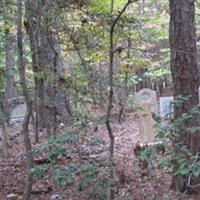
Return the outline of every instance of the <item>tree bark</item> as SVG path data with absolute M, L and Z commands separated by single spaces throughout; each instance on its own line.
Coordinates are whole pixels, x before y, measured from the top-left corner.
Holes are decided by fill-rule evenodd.
M 45 59 L 42 53 L 43 52 L 40 47 L 40 46 L 44 45 L 40 31 L 41 11 L 41 5 L 39 0 L 32 2 L 31 1 L 27 1 L 25 5 L 26 9 L 26 19 L 24 23 L 27 32 L 29 36 L 30 45 L 32 57 L 32 66 L 34 74 L 35 92 L 35 107 L 36 117 L 35 121 L 36 133 L 36 140 L 38 140 L 38 129 L 41 128 L 45 127 L 45 115 L 44 98 L 45 94 L 44 89 L 44 64 L 42 61 Z
M 115 28 L 118 22 L 122 15 L 125 11 L 127 7 L 128 7 L 130 3 L 135 2 L 133 1 L 128 0 L 127 2 L 118 15 L 115 19 L 112 16 L 112 22 L 110 27 L 109 38 L 109 93 L 107 107 L 106 113 L 105 122 L 107 129 L 108 134 L 110 141 L 110 149 L 109 147 L 110 155 L 109 159 L 110 179 L 111 183 L 110 188 L 110 193 L 108 199 L 110 200 L 114 199 L 114 155 L 114 151 L 115 139 L 111 125 L 110 120 L 111 113 L 112 109 L 113 97 L 113 77 L 114 57 L 114 53 L 115 55 L 114 48 L 114 34 Z M 111 3 L 111 14 L 113 14 L 114 6 L 114 0 L 112 0 Z
M 170 37 L 171 59 L 171 69 L 174 86 L 174 96 L 182 95 L 184 97 L 189 97 L 189 100 L 183 102 L 179 105 L 175 106 L 175 118 L 180 117 L 183 113 L 187 113 L 193 106 L 199 104 L 199 98 L 198 89 L 199 85 L 197 63 L 197 56 L 196 39 L 195 16 L 195 9 L 194 0 L 181 0 L 183 1 L 175 0 L 170 0 L 170 8 L 171 12 L 170 23 Z M 196 134 L 195 138 L 189 134 L 183 134 L 182 139 L 187 146 L 190 151 L 194 152 L 200 151 L 200 141 L 195 139 L 200 138 L 200 134 Z
M 29 124 L 32 108 L 32 103 L 29 94 L 26 82 L 25 73 L 24 50 L 23 52 L 23 41 L 22 22 L 22 2 L 21 0 L 17 0 L 17 34 L 18 54 L 18 59 L 19 63 L 18 65 L 20 77 L 20 82 L 23 92 L 23 96 L 24 94 L 27 104 L 27 112 L 22 125 L 22 133 L 25 145 L 26 156 L 27 168 L 27 177 L 26 181 L 22 198 L 24 200 L 29 200 L 31 196 L 32 184 L 32 175 L 31 170 L 33 167 L 33 159 L 31 142 L 29 134 Z
M 26 2 L 26 28 L 29 35 L 30 43 L 32 51 L 33 68 L 36 77 L 39 77 L 37 81 L 35 77 L 36 89 L 37 87 L 36 94 L 38 97 L 39 103 L 38 110 L 42 110 L 43 112 L 38 114 L 43 118 L 43 120 L 49 136 L 50 134 L 53 123 L 55 128 L 56 115 L 60 116 L 61 121 L 67 125 L 70 120 L 72 115 L 70 110 L 69 95 L 64 87 L 60 87 L 59 82 L 59 75 L 63 73 L 65 67 L 62 61 L 61 56 L 60 45 L 58 35 L 57 27 L 59 24 L 54 17 L 46 13 L 48 9 L 55 9 L 53 0 L 45 3 L 39 0 L 35 1 L 30 1 L 30 0 Z
M 5 112 L 4 105 L 3 101 L 4 97 L 1 91 L 0 94 L 0 125 L 2 129 L 2 134 L 3 146 L 5 151 L 5 155 L 8 156 L 8 148 L 9 146 L 8 141 L 6 128 L 5 123 Z
M 199 85 L 197 63 L 196 33 L 195 22 L 195 0 L 170 0 L 170 28 L 169 35 L 170 39 L 171 59 L 171 69 L 174 86 L 174 97 L 181 95 L 183 97 L 188 97 L 189 99 L 185 101 L 180 102 L 177 106 L 177 103 L 174 108 L 175 115 L 175 119 L 182 116 L 183 113 L 187 113 L 191 108 L 199 103 L 199 98 L 198 89 Z M 189 128 L 197 126 L 198 122 L 194 120 L 190 120 L 182 125 L 181 129 L 181 133 L 179 139 L 187 148 L 191 153 L 195 154 L 200 151 L 200 134 L 199 132 L 192 134 L 186 130 Z M 178 190 L 185 190 L 179 187 Z M 176 182 L 176 180 L 173 181 Z

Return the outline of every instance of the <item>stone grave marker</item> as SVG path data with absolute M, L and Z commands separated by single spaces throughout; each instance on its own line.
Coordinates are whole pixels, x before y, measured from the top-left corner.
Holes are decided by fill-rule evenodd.
M 163 97 L 160 97 L 160 117 L 163 119 L 169 119 L 170 117 L 171 116 L 172 116 L 174 110 L 173 107 L 172 102 L 174 99 L 174 97 L 172 96 L 167 96 Z
M 155 127 L 155 121 L 152 116 L 152 114 L 153 114 L 157 115 L 158 113 L 157 98 L 156 91 L 146 88 L 145 88 L 137 92 L 135 97 L 136 99 L 136 105 L 139 116 L 139 128 L 140 138 L 141 142 L 153 142 L 155 141 L 156 131 L 154 125 Z
M 9 99 L 8 104 L 10 107 L 10 112 L 9 123 L 12 124 L 18 123 L 22 123 L 26 114 L 27 107 L 25 99 L 25 97 L 21 96 L 16 97 L 11 99 Z

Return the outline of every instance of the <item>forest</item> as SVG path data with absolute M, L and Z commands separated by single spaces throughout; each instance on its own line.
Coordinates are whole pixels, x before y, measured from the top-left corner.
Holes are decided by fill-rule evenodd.
M 0 200 L 196 200 L 200 199 L 200 53 L 200 0 L 0 0 Z

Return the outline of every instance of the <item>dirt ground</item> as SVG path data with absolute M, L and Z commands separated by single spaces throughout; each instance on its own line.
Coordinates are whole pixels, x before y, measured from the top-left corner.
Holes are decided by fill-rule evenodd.
M 159 170 L 152 166 L 147 176 L 143 176 L 140 168 L 138 165 L 138 160 L 135 156 L 133 150 L 135 145 L 139 138 L 137 115 L 132 111 L 130 112 L 126 112 L 122 123 L 113 122 L 112 125 L 115 137 L 115 170 L 118 180 L 116 183 L 116 200 L 181 200 L 185 199 L 190 200 L 195 200 L 200 199 L 200 196 L 189 196 L 185 194 L 179 194 L 174 192 L 170 189 L 171 183 L 171 177 L 168 170 Z M 0 160 L 0 200 L 6 200 L 9 194 L 15 194 L 17 195 L 16 199 L 21 199 L 25 178 L 25 169 L 26 167 L 24 159 L 24 148 L 23 139 L 20 132 L 20 127 L 13 127 L 7 129 L 9 137 L 9 155 L 1 155 Z M 53 183 L 50 174 L 46 173 L 42 179 L 38 180 L 34 177 L 32 200 L 48 200 L 53 198 L 56 194 L 64 200 L 81 200 L 96 199 L 88 196 L 88 190 L 77 191 L 77 186 L 73 184 L 63 188 L 56 187 Z M 102 161 L 103 162 L 108 158 L 109 154 L 108 149 L 109 145 L 109 141 L 106 128 L 104 124 L 99 124 L 97 132 L 89 131 L 87 137 L 96 137 L 101 139 L 102 143 L 98 148 L 94 146 L 87 146 L 87 144 L 80 146 L 77 151 L 74 151 L 73 160 L 78 162 L 81 160 L 89 160 L 89 158 L 94 158 Z M 45 139 L 45 134 L 41 132 L 40 137 L 40 145 L 42 145 Z M 72 161 L 66 160 L 59 163 L 61 165 L 66 165 Z M 34 134 L 32 130 L 30 132 L 32 140 L 34 138 Z M 4 151 L 1 139 L 0 148 Z M 33 143 L 33 147 L 38 145 Z

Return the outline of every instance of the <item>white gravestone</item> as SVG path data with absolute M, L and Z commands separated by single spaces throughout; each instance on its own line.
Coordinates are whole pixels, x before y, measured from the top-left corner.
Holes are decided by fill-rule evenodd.
M 136 93 L 135 99 L 136 97 L 136 106 L 138 111 L 139 117 L 139 126 L 140 138 L 141 142 L 154 142 L 155 140 L 156 133 L 155 124 L 156 123 L 152 116 L 153 114 L 157 115 L 158 113 L 157 98 L 156 91 L 154 91 L 150 89 L 145 88 Z
M 173 115 L 173 111 L 174 111 L 172 103 L 174 99 L 174 97 L 172 96 L 168 96 L 164 97 L 160 97 L 160 117 L 163 119 L 168 119 Z
M 19 123 L 23 122 L 24 118 L 26 114 L 27 106 L 25 99 L 23 96 L 18 96 L 20 97 L 17 97 L 10 99 L 8 103 L 9 103 L 10 107 L 10 124 L 14 124 L 19 122 Z

